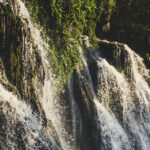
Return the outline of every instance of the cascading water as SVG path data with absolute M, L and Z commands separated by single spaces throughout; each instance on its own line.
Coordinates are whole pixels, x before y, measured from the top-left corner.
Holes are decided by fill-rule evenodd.
M 34 92 L 30 88 L 31 85 L 27 82 L 30 69 L 28 72 L 29 65 L 32 65 L 32 68 L 38 65 L 40 69 L 39 77 L 36 74 L 34 83 L 32 83 L 35 89 L 35 93 L 37 100 L 35 100 L 34 104 L 38 105 L 39 109 L 40 109 L 38 113 L 34 115 L 31 111 L 35 111 L 34 107 L 29 109 L 25 103 L 21 103 L 20 105 L 25 105 L 26 109 L 24 113 L 25 107 L 22 111 L 26 117 L 22 118 L 18 118 L 18 122 L 22 122 L 22 129 L 26 130 L 27 127 L 28 129 L 27 133 L 31 134 L 31 138 L 27 137 L 22 139 L 23 142 L 33 142 L 28 144 L 24 143 L 25 147 L 22 146 L 18 147 L 18 142 L 14 148 L 12 145 L 12 149 L 48 149 L 52 150 L 63 149 L 69 150 L 72 137 L 67 134 L 66 130 L 64 130 L 65 123 L 62 122 L 63 117 L 62 116 L 63 108 L 65 112 L 65 106 L 61 106 L 58 101 L 56 96 L 54 97 L 55 93 L 55 89 L 56 79 L 54 84 L 53 78 L 51 72 L 50 63 L 47 57 L 48 50 L 48 46 L 42 39 L 40 35 L 40 31 L 34 27 L 30 19 L 29 13 L 28 13 L 27 9 L 21 0 L 10 1 L 10 4 L 5 0 L 1 2 L 5 5 L 9 4 L 16 15 L 19 16 L 24 25 L 22 28 L 25 33 L 26 27 L 31 35 L 30 40 L 27 36 L 23 37 L 22 56 L 23 66 L 22 70 L 23 70 L 24 90 L 23 88 L 24 95 L 22 92 L 22 99 L 25 100 L 26 94 L 30 96 L 30 92 Z M 46 127 L 44 126 L 42 122 L 45 122 L 42 117 L 43 117 L 43 110 L 46 118 Z M 14 107 L 11 104 L 15 105 L 20 101 L 16 102 L 17 101 L 11 102 L 10 107 Z M 43 62 L 40 64 L 42 62 L 33 62 L 37 59 Z M 32 46 L 36 47 L 36 54 L 34 57 L 35 50 Z M 19 108 L 15 108 L 18 110 L 18 114 L 21 113 Z M 10 128 L 13 126 L 12 123 L 9 123 Z M 28 113 L 30 113 L 33 115 L 28 117 Z M 35 120 L 36 116 L 40 119 Z M 30 102 L 30 98 L 26 100 Z M 31 125 L 34 125 L 32 130 Z M 24 121 L 28 123 L 23 124 Z M 11 133 L 13 137 L 16 136 Z M 34 43 L 31 43 L 33 39 Z M 10 100 L 7 97 L 6 100 Z M 53 90 L 51 89 L 53 85 Z M 34 137 L 33 132 L 36 137 Z M 31 58 L 31 60 L 27 60 Z M 29 122 L 27 122 L 29 118 Z
M 88 38 L 83 36 L 87 48 L 83 54 L 81 47 L 78 48 L 81 54 L 82 66 L 77 66 L 76 70 L 68 80 L 66 87 L 59 93 L 56 84 L 57 81 L 52 73 L 51 62 L 47 57 L 48 49 L 48 44 L 43 41 L 40 35 L 40 31 L 33 25 L 28 12 L 23 2 L 20 0 L 9 1 L 1 0 L 2 5 L 10 5 L 14 14 L 20 18 L 22 25 L 18 28 L 14 25 L 19 31 L 21 36 L 20 41 L 21 45 L 15 45 L 16 51 L 13 50 L 13 42 L 10 47 L 5 44 L 8 38 L 9 32 L 7 23 L 15 18 L 6 18 L 7 15 L 4 15 L 1 27 L 3 28 L 2 42 L 2 49 L 6 47 L 0 54 L 0 131 L 0 149 L 31 150 L 108 150 L 150 150 L 150 104 L 149 71 L 145 66 L 141 57 L 131 50 L 127 45 L 115 42 L 111 42 L 104 40 L 99 41 L 101 45 L 99 50 L 90 50 L 90 45 L 88 42 Z M 18 61 L 23 66 L 12 66 Z M 107 56 L 108 51 L 112 53 L 111 57 Z M 20 80 L 14 77 L 15 72 Z M 7 51 L 10 52 L 10 58 L 8 56 Z M 19 73 L 19 68 L 21 68 L 21 73 Z M 7 64 L 7 57 L 9 59 Z
M 79 136 L 79 139 L 82 134 L 82 124 L 81 117 L 80 113 L 79 108 L 74 99 L 73 92 L 72 93 L 73 89 L 72 80 L 71 78 L 69 79 L 68 80 L 68 90 L 69 94 L 70 102 L 72 113 L 72 131 L 73 129 L 72 133 L 73 141 L 75 142 L 73 142 L 76 148 L 75 149 L 77 150 L 81 148 L 78 146 L 78 138 Z
M 97 83 L 98 81 L 97 96 L 99 101 L 108 111 L 112 113 L 111 117 L 102 115 L 103 117 L 99 115 L 100 120 L 100 124 L 103 124 L 104 128 L 101 132 L 105 147 L 104 149 L 140 149 L 145 150 L 150 148 L 150 141 L 149 134 L 150 130 L 149 123 L 150 125 L 149 118 L 149 114 L 150 106 L 149 108 L 150 94 L 150 90 L 148 85 L 143 76 L 143 74 L 148 77 L 148 71 L 142 63 L 142 59 L 136 54 L 127 46 L 124 44 L 121 50 L 127 52 L 129 58 L 131 70 L 132 81 L 129 81 L 127 77 L 123 74 L 119 73 L 113 66 L 109 65 L 105 59 L 100 58 L 96 53 L 93 57 L 97 63 L 98 72 L 97 74 L 98 78 Z M 104 114 L 110 114 L 97 102 L 96 104 Z M 113 43 L 116 47 L 120 45 L 119 43 Z M 113 120 L 114 115 L 117 117 L 118 121 L 114 118 Z M 143 67 L 141 73 L 139 67 Z M 106 40 L 107 44 L 113 44 L 107 41 Z M 122 116 L 117 116 L 120 115 L 122 110 Z M 120 123 L 119 125 L 118 120 Z M 116 127 L 116 132 L 115 130 Z
M 128 73 L 121 73 L 114 67 L 109 64 L 104 58 L 100 57 L 100 51 L 95 51 L 89 50 L 86 54 L 83 54 L 82 58 L 84 69 L 78 72 L 79 79 L 88 87 L 84 90 L 90 89 L 92 91 L 86 91 L 92 95 L 94 107 L 97 114 L 97 119 L 93 119 L 96 123 L 95 128 L 99 128 L 99 133 L 101 136 L 101 146 L 94 149 L 99 149 L 110 150 L 108 149 L 117 150 L 128 150 L 132 149 L 139 150 L 146 150 L 150 149 L 150 138 L 149 134 L 150 130 L 149 113 L 150 109 L 149 105 L 150 99 L 150 89 L 148 84 L 145 79 L 149 77 L 149 70 L 147 70 L 142 62 L 142 59 L 136 54 L 126 45 L 115 42 L 100 41 L 108 45 L 113 45 L 116 49 L 114 47 L 114 53 L 118 53 L 117 57 L 120 59 L 119 53 L 124 52 L 127 54 L 126 59 L 124 63 L 128 64 L 127 69 Z M 96 79 L 96 85 L 93 85 L 95 82 Z M 91 65 L 94 64 L 95 68 Z M 93 70 L 95 73 L 94 75 Z M 71 92 L 74 93 L 74 91 Z
M 48 139 L 43 133 L 42 124 L 39 122 L 38 115 L 33 113 L 31 108 L 24 103 L 18 100 L 16 96 L 15 96 L 11 93 L 7 91 L 0 85 L 0 98 L 1 120 L 4 120 L 1 122 L 0 135 L 0 140 L 1 138 L 0 144 L 0 148 L 3 149 L 51 149 L 56 150 L 60 148 L 57 145 L 54 141 L 54 139 Z
M 93 84 L 92 82 L 92 78 L 90 74 L 90 72 L 88 68 L 87 60 L 85 59 L 84 55 L 82 55 L 82 59 L 84 66 L 87 78 L 87 83 L 92 91 L 93 97 L 94 98 L 93 101 L 95 105 L 95 108 L 97 112 L 97 118 L 96 120 L 97 128 L 100 128 L 101 133 L 100 133 L 102 136 L 102 149 L 113 149 L 115 150 L 120 149 L 124 150 L 125 149 L 127 150 L 131 148 L 130 145 L 130 143 L 127 136 L 125 132 L 115 117 L 109 113 L 99 101 L 97 97 L 96 93 L 94 90 Z M 90 56 L 95 59 L 98 64 L 100 63 L 101 64 L 105 63 L 106 60 L 103 59 L 96 55 L 94 56 Z M 101 73 L 100 71 L 99 75 Z M 100 89 L 101 91 L 101 88 Z
M 98 63 L 99 73 L 99 87 L 103 88 L 105 90 L 98 89 L 98 96 L 100 100 L 107 109 L 116 115 L 116 116 L 120 121 L 125 130 L 125 131 L 128 135 L 129 140 L 132 145 L 132 149 L 137 149 L 148 150 L 150 147 L 149 142 L 150 144 L 149 131 L 150 133 L 149 120 L 149 111 L 150 90 L 148 85 L 143 76 L 148 76 L 148 71 L 144 66 L 142 63 L 142 59 L 136 54 L 128 47 L 128 46 L 124 45 L 122 51 L 126 51 L 127 52 L 129 56 L 130 66 L 128 66 L 131 70 L 131 80 L 130 80 L 124 75 L 120 73 L 113 67 L 109 65 L 106 61 L 100 62 Z M 117 116 L 122 110 L 122 118 L 117 117 Z M 143 71 L 141 73 L 139 67 L 144 67 L 140 69 Z M 120 112 L 117 112 L 119 109 L 120 106 Z

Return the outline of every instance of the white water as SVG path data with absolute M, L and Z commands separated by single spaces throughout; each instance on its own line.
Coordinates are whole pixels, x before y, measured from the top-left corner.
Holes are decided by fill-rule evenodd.
M 96 61 L 98 69 L 98 85 L 99 83 L 97 94 L 94 90 L 92 79 L 87 61 L 84 55 L 82 55 L 82 61 L 84 66 L 85 76 L 82 76 L 79 70 L 78 76 L 79 75 L 81 80 L 86 78 L 88 85 L 92 92 L 94 98 L 94 102 L 98 116 L 97 121 L 97 126 L 99 126 L 103 144 L 102 149 L 106 150 L 110 149 L 115 150 L 128 150 L 132 149 L 141 150 L 150 150 L 150 89 L 147 83 L 144 78 L 149 76 L 149 72 L 144 65 L 142 58 L 132 51 L 127 45 L 120 44 L 115 42 L 109 42 L 104 40 L 103 42 L 105 42 L 109 44 L 113 44 L 118 47 L 121 45 L 122 49 L 127 52 L 129 58 L 125 58 L 130 62 L 129 67 L 130 68 L 131 80 L 123 74 L 118 72 L 116 68 L 110 65 L 105 59 L 101 58 L 97 52 L 92 52 L 90 57 Z M 119 107 L 122 108 L 122 117 L 120 113 L 119 115 L 123 118 L 122 122 L 117 115 Z M 110 98 L 110 94 L 111 92 L 116 94 L 118 97 Z M 110 106 L 111 99 L 118 103 L 113 104 L 112 109 Z
M 42 57 L 42 61 L 45 69 L 45 80 L 43 88 L 43 96 L 41 99 L 41 103 L 45 112 L 46 116 L 47 119 L 52 121 L 52 123 L 59 137 L 59 139 L 63 148 L 63 149 L 68 150 L 72 149 L 70 144 L 72 140 L 72 137 L 68 135 L 68 134 L 65 130 L 65 121 L 63 121 L 63 112 L 66 111 L 67 108 L 64 106 L 59 105 L 59 101 L 57 97 L 54 93 L 56 93 L 56 87 L 57 81 L 53 79 L 51 72 L 51 67 L 48 60 L 47 56 L 48 48 L 48 44 L 45 43 L 42 39 L 40 35 L 40 31 L 36 28 L 33 25 L 30 19 L 29 13 L 23 3 L 19 0 L 17 0 L 20 7 L 20 14 L 19 14 L 23 21 L 24 19 L 24 18 L 28 20 L 28 27 L 30 28 L 32 37 L 33 38 L 35 43 L 40 51 Z
M 98 115 L 98 120 L 97 120 L 101 130 L 103 145 L 104 143 L 103 149 L 107 149 L 118 150 L 118 149 L 123 150 L 127 150 L 131 149 L 130 143 L 127 136 L 125 132 L 121 126 L 118 122 L 116 118 L 107 111 L 98 101 L 99 100 L 95 100 L 95 104 L 97 109 Z
M 59 104 L 59 100 L 57 96 L 54 96 L 55 85 L 54 84 L 52 85 L 53 82 L 49 80 L 45 80 L 44 86 L 43 89 L 43 97 L 41 101 L 42 101 L 42 105 L 44 110 L 46 114 L 47 119 L 50 119 L 55 128 L 60 140 L 62 146 L 64 150 L 68 150 L 72 149 L 72 147 L 71 142 L 73 141 L 72 136 L 68 135 L 68 134 L 65 129 L 65 122 L 64 117 L 63 115 L 65 111 L 67 111 L 68 107 L 64 106 L 62 106 Z
M 106 60 L 98 61 L 98 65 L 99 71 L 98 73 L 100 86 L 98 91 L 98 95 L 103 105 L 111 112 L 112 112 L 111 108 L 108 106 L 109 98 L 109 92 L 112 91 L 118 94 L 120 101 L 121 104 L 123 108 L 123 124 L 125 132 L 128 134 L 129 140 L 131 144 L 132 142 L 132 148 L 128 148 L 126 149 L 148 150 L 150 149 L 150 89 L 147 83 L 143 77 L 143 74 L 148 76 L 148 71 L 142 63 L 142 59 L 136 54 L 128 47 L 125 44 L 124 48 L 128 53 L 131 64 L 130 64 L 132 76 L 132 80 L 130 83 L 124 75 L 120 73 L 112 66 L 107 63 Z M 112 134 L 111 137 L 114 138 L 114 134 Z M 116 144 L 116 146 L 118 147 L 114 148 L 115 149 L 119 148 Z M 140 70 L 142 70 L 142 73 L 139 71 Z M 139 67 L 143 68 L 139 69 Z
M 34 26 L 32 22 L 28 11 L 24 4 L 21 0 L 15 0 L 15 7 L 11 7 L 14 9 L 14 13 L 20 17 L 25 26 L 27 26 L 27 28 L 30 28 L 31 36 L 33 39 L 34 43 L 38 48 L 40 51 L 41 56 L 43 65 L 44 66 L 45 78 L 43 89 L 43 93 L 42 95 L 39 89 L 38 84 L 37 82 L 36 86 L 37 84 L 36 90 L 38 97 L 39 95 L 40 101 L 40 102 L 44 110 L 47 120 L 51 120 L 52 123 L 54 128 L 55 128 L 56 132 L 57 133 L 63 149 L 68 150 L 72 149 L 70 144 L 72 140 L 73 140 L 71 136 L 69 136 L 64 127 L 65 125 L 65 123 L 63 121 L 63 111 L 66 111 L 67 108 L 64 106 L 63 108 L 60 104 L 59 106 L 59 101 L 55 95 L 56 91 L 56 87 L 57 81 L 53 79 L 51 72 L 51 67 L 48 60 L 47 56 L 48 50 L 48 44 L 44 42 L 40 35 L 40 31 L 35 27 Z M 33 51 L 32 46 L 30 47 L 32 48 L 29 49 L 31 56 Z M 51 137 L 51 135 L 47 135 L 50 137 Z M 49 134 L 51 133 L 46 133 Z
M 124 44 L 124 50 L 128 52 L 130 64 L 132 81 L 130 80 L 124 75 L 118 72 L 115 67 L 111 66 L 106 60 L 102 58 L 96 53 L 93 57 L 97 63 L 98 69 L 98 89 L 97 93 L 94 89 L 87 61 L 84 55 L 81 55 L 85 73 L 85 78 L 82 74 L 78 68 L 78 75 L 80 76 L 80 80 L 83 80 L 87 82 L 88 89 L 90 89 L 93 96 L 93 100 L 97 114 L 96 122 L 97 126 L 100 130 L 100 134 L 102 138 L 102 150 L 149 150 L 150 148 L 150 89 L 143 76 L 149 76 L 149 72 L 142 63 L 142 59 Z M 68 86 L 71 101 L 72 121 L 72 125 L 73 135 L 70 135 L 66 130 L 67 123 L 64 116 L 65 112 L 70 110 L 67 106 L 62 106 L 58 98 L 55 94 L 57 90 L 55 85 L 57 81 L 53 79 L 48 59 L 46 57 L 48 49 L 48 45 L 44 42 L 40 36 L 40 31 L 34 27 L 31 20 L 28 12 L 25 6 L 20 0 L 16 0 L 18 9 L 19 9 L 18 14 L 24 23 L 30 28 L 32 37 L 35 43 L 40 51 L 45 73 L 45 78 L 44 85 L 42 89 L 42 94 L 38 93 L 38 87 L 36 87 L 37 94 L 40 95 L 40 103 L 44 110 L 47 120 L 50 120 L 57 133 L 62 146 L 64 150 L 76 150 L 72 144 L 73 142 L 76 146 L 76 137 L 81 134 L 83 129 L 80 115 L 80 111 L 73 94 L 73 88 L 71 83 L 69 81 Z M 38 140 L 48 149 L 59 149 L 48 131 L 47 132 L 49 138 L 48 140 L 44 135 L 44 129 L 42 129 L 42 125 L 39 121 L 38 116 L 32 112 L 31 108 L 25 103 L 18 100 L 16 96 L 5 90 L 0 84 L 0 104 L 9 126 L 5 127 L 7 135 L 6 142 L 9 149 L 17 149 L 17 145 L 13 141 L 16 135 L 14 131 L 16 127 L 13 126 L 20 122 L 21 122 L 20 128 L 23 128 L 22 135 L 23 140 L 25 143 L 26 149 L 39 149 L 40 145 L 36 146 Z M 111 97 L 116 102 L 111 109 L 110 102 L 110 92 L 116 93 L 117 97 L 116 99 Z M 117 115 L 117 110 L 122 106 L 122 117 L 122 121 Z M 110 44 L 107 40 L 103 42 Z M 28 24 L 24 21 L 28 19 Z M 51 142 L 52 143 L 48 143 L 49 139 Z M 32 54 L 32 49 L 30 49 L 30 50 Z M 115 42 L 114 44 L 119 44 Z
M 133 71 L 133 77 L 135 89 L 135 92 L 137 96 L 136 102 L 137 100 L 139 103 L 137 108 L 137 105 L 135 103 L 134 96 L 132 101 L 128 102 L 128 104 L 132 103 L 133 108 L 130 108 L 133 112 L 135 109 L 138 113 L 138 115 L 136 114 L 131 113 L 130 114 L 131 110 L 129 112 L 127 111 L 124 118 L 127 120 L 128 120 L 128 125 L 132 130 L 133 134 L 135 134 L 138 144 L 138 148 L 144 150 L 149 150 L 150 148 L 150 89 L 147 83 L 143 77 L 143 75 L 144 73 L 145 76 L 148 75 L 148 71 L 142 63 L 141 58 L 132 51 L 129 47 L 125 46 L 125 48 L 128 52 L 130 56 L 132 69 Z M 139 67 L 141 67 L 141 69 L 143 74 L 139 72 Z M 128 105 L 128 110 L 129 110 L 130 105 L 129 107 Z M 137 66 L 139 65 L 140 63 L 140 66 Z M 125 101 L 124 102 L 125 104 Z
M 97 124 L 99 127 L 101 131 L 102 138 L 103 144 L 102 149 L 107 150 L 107 149 L 118 150 L 127 150 L 131 149 L 130 144 L 130 143 L 126 134 L 122 127 L 119 123 L 117 119 L 113 115 L 109 113 L 99 101 L 96 95 L 94 95 L 94 103 L 96 107 L 98 116 L 97 120 Z M 93 92 L 91 93 L 95 94 L 95 92 L 93 86 L 92 81 L 88 68 L 85 57 L 82 57 L 82 60 L 85 68 L 86 74 L 88 77 L 89 87 L 90 85 L 91 90 L 93 90 Z M 96 61 L 102 63 L 101 61 L 107 62 L 104 59 L 93 56 L 93 58 L 96 58 Z
M 41 123 L 39 121 L 38 116 L 34 113 L 32 112 L 31 108 L 24 103 L 17 99 L 18 98 L 11 93 L 7 91 L 0 85 L 0 106 L 1 110 L 5 116 L 5 118 L 3 118 L 5 122 L 4 126 L 1 127 L 4 129 L 6 136 L 6 138 L 4 138 L 6 145 L 7 146 L 3 148 L 6 149 L 18 149 L 16 140 L 17 141 L 21 140 L 17 135 L 17 134 L 21 134 L 21 137 L 25 145 L 25 148 L 29 150 L 40 149 L 42 144 L 43 145 L 48 149 L 58 149 L 57 145 L 54 143 L 48 143 L 46 138 L 43 134 L 43 131 Z M 48 139 L 52 142 L 54 140 L 52 139 Z M 1 135 L 0 137 L 3 138 Z M 41 144 L 39 142 L 40 140 Z M 38 146 L 37 144 L 38 141 Z M 6 122 L 7 120 L 7 124 Z

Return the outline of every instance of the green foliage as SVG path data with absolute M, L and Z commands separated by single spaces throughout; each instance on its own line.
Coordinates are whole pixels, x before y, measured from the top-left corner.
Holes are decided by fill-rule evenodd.
M 146 57 L 147 61 L 149 61 L 150 63 L 150 53 L 146 53 Z
M 104 0 L 106 1 L 102 1 L 101 6 L 101 13 L 105 14 L 105 15 L 109 13 L 111 14 L 115 9 L 116 5 L 116 1 L 114 0 Z M 106 10 L 107 10 L 107 11 L 106 12 Z
M 126 70 L 124 68 L 118 67 L 117 69 L 120 73 L 125 74 Z
M 26 4 L 29 9 L 34 22 L 38 23 L 42 26 L 44 30 L 44 34 L 49 37 L 50 37 L 51 41 L 49 41 L 51 48 L 50 53 L 52 57 L 54 65 L 55 70 L 58 76 L 62 82 L 65 82 L 67 77 L 71 74 L 76 67 L 81 61 L 79 51 L 78 53 L 80 35 L 88 35 L 92 44 L 95 46 L 97 45 L 95 33 L 95 30 L 97 22 L 100 21 L 101 15 L 106 12 L 111 13 L 115 6 L 115 0 L 59 0 L 31 0 L 26 2 Z

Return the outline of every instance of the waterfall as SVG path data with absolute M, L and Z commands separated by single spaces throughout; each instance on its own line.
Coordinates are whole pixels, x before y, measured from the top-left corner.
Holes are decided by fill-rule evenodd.
M 48 149 L 52 150 L 63 149 L 68 150 L 72 149 L 71 146 L 72 136 L 68 135 L 66 131 L 64 126 L 66 125 L 63 121 L 63 111 L 66 111 L 66 106 L 61 106 L 57 97 L 58 96 L 54 96 L 56 92 L 56 83 L 57 81 L 53 79 L 54 73 L 52 76 L 51 70 L 51 66 L 50 62 L 47 57 L 48 53 L 48 44 L 44 42 L 40 35 L 40 31 L 35 27 L 32 22 L 28 11 L 24 4 L 21 0 L 15 0 L 11 6 L 14 13 L 19 16 L 24 25 L 23 28 L 27 28 L 29 30 L 31 38 L 29 42 L 24 36 L 24 43 L 22 48 L 23 52 L 21 57 L 22 57 L 24 65 L 23 71 L 24 87 L 23 91 L 28 94 L 30 94 L 28 89 L 27 76 L 28 71 L 26 70 L 31 62 L 31 66 L 38 65 L 34 62 L 36 58 L 31 58 L 30 63 L 27 58 L 33 57 L 34 50 L 32 47 L 32 45 L 36 45 L 36 52 L 39 56 L 42 62 L 40 73 L 40 79 L 37 75 L 35 78 L 35 93 L 38 100 L 36 100 L 37 105 L 40 105 L 40 114 L 33 114 L 34 110 L 32 108 L 28 107 L 26 103 L 22 103 L 18 100 L 11 103 L 13 106 L 20 102 L 20 105 L 25 105 L 26 108 L 20 111 L 19 106 L 15 108 L 18 112 L 18 114 L 21 113 L 25 115 L 32 114 L 32 116 L 25 116 L 24 119 L 18 117 L 18 122 L 26 122 L 22 126 L 23 130 L 27 127 L 27 133 L 31 134 L 30 137 L 23 138 L 22 142 L 28 140 L 26 141 L 32 142 L 27 145 L 25 142 L 26 147 L 22 149 Z M 46 121 L 48 125 L 44 128 L 39 115 L 43 115 L 43 112 L 46 116 Z M 17 143 L 16 146 L 11 148 L 21 149 L 17 147 Z M 2 1 L 4 5 L 9 3 Z M 26 117 L 29 121 L 29 124 L 26 120 Z M 9 126 L 11 127 L 12 125 L 10 122 Z M 43 83 L 41 85 L 41 79 Z M 7 97 L 6 100 L 10 100 Z M 28 98 L 27 101 L 31 101 Z M 4 94 L 1 92 L 2 96 Z M 33 39 L 34 44 L 32 42 Z M 31 129 L 31 125 L 33 126 Z M 24 100 L 24 94 L 23 97 Z
M 80 149 L 78 145 L 78 141 L 77 139 L 78 135 L 80 137 L 82 134 L 82 124 L 80 112 L 78 105 L 77 106 L 76 102 L 74 98 L 73 91 L 72 79 L 70 79 L 72 78 L 68 79 L 68 90 L 70 99 L 70 103 L 72 112 L 72 128 L 73 132 L 72 130 L 72 136 L 74 141 L 75 149 L 77 149 L 75 150 Z
M 56 85 L 60 82 L 56 78 L 52 68 L 51 59 L 48 54 L 50 50 L 49 45 L 44 41 L 40 35 L 41 30 L 33 25 L 28 11 L 24 4 L 21 0 L 0 0 L 3 5 L 9 5 L 12 9 L 13 15 L 19 17 L 20 21 L 14 29 L 19 30 L 18 41 L 22 44 L 13 46 L 12 42 L 7 48 L 6 41 L 9 33 L 6 34 L 7 25 L 12 18 L 8 18 L 4 16 L 3 22 L 4 26 L 2 40 L 4 42 L 2 48 L 6 46 L 2 53 L 0 52 L 0 149 L 31 150 L 150 150 L 150 89 L 149 85 L 150 77 L 150 72 L 145 66 L 142 58 L 125 44 L 103 40 L 99 40 L 100 48 L 94 51 L 90 47 L 88 36 L 81 36 L 85 43 L 85 51 L 79 45 L 79 51 L 81 55 L 82 63 L 74 70 L 73 74 L 69 77 L 67 83 L 61 91 Z M 21 64 L 20 67 L 16 65 Z
M 87 96 L 92 95 L 93 102 L 95 106 L 94 108 L 97 113 L 97 118 L 92 120 L 96 122 L 95 131 L 97 127 L 99 132 L 101 136 L 101 146 L 96 149 L 100 149 L 109 150 L 107 149 L 118 150 L 118 149 L 125 150 L 135 149 L 142 150 L 148 150 L 150 147 L 149 142 L 150 144 L 150 128 L 149 124 L 150 116 L 149 118 L 150 104 L 150 89 L 148 84 L 145 79 L 149 77 L 149 72 L 146 68 L 141 57 L 134 52 L 126 45 L 115 42 L 111 42 L 103 40 L 102 42 L 109 44 L 113 44 L 120 51 L 116 52 L 120 60 L 120 53 L 125 51 L 127 55 L 126 58 L 125 63 L 127 63 L 130 76 L 126 74 L 119 72 L 118 69 L 108 63 L 107 60 L 101 57 L 101 49 L 98 51 L 93 51 L 89 49 L 85 54 L 82 54 L 83 69 L 81 70 L 78 69 L 78 73 L 77 74 L 80 81 L 87 87 L 82 90 L 86 90 L 89 95 L 85 95 Z M 96 66 L 97 72 L 94 77 L 92 77 L 93 72 L 90 69 L 92 63 Z M 93 79 L 97 81 L 97 88 L 94 87 Z M 75 97 L 70 99 L 74 101 L 78 101 Z M 71 91 L 73 97 L 74 90 Z M 82 52 L 82 50 L 79 51 Z
M 72 136 L 68 135 L 68 134 L 64 128 L 65 125 L 63 115 L 63 111 L 66 111 L 67 107 L 65 106 L 61 106 L 57 97 L 54 96 L 54 93 L 56 93 L 56 89 L 55 88 L 57 83 L 56 83 L 57 81 L 53 79 L 51 72 L 51 64 L 49 64 L 50 62 L 47 57 L 48 49 L 48 44 L 43 41 L 40 35 L 40 31 L 36 28 L 33 25 L 30 19 L 29 13 L 23 3 L 19 0 L 18 1 L 18 3 L 20 7 L 20 12 L 19 16 L 23 19 L 24 22 L 24 18 L 28 20 L 28 26 L 30 29 L 32 37 L 33 38 L 35 43 L 40 51 L 41 57 L 42 55 L 42 60 L 44 67 L 45 73 L 45 77 L 43 89 L 43 96 L 40 101 L 46 115 L 46 118 L 51 121 L 59 137 L 60 143 L 61 141 L 61 146 L 66 150 L 70 150 L 71 148 Z
M 57 145 L 54 140 L 55 139 L 49 139 L 44 136 L 42 129 L 42 125 L 39 121 L 38 115 L 32 112 L 32 109 L 26 104 L 17 99 L 18 98 L 11 93 L 7 91 L 0 85 L 0 102 L 1 114 L 1 118 L 3 121 L 1 122 L 0 135 L 1 140 L 0 145 L 1 149 L 50 149 L 55 150 L 59 149 Z
M 60 140 L 61 144 L 63 148 L 63 149 L 67 150 L 72 149 L 71 142 L 72 144 L 73 139 L 72 135 L 69 135 L 65 129 L 66 122 L 65 118 L 66 117 L 62 115 L 66 112 L 64 111 L 68 111 L 68 107 L 60 104 L 57 96 L 54 96 L 54 92 L 53 92 L 55 87 L 54 83 L 52 88 L 52 80 L 45 80 L 45 83 L 43 89 L 43 95 L 42 102 L 43 108 L 46 114 L 46 118 L 52 121 L 52 123 L 54 126 Z
M 145 150 L 150 148 L 149 145 L 150 141 L 149 136 L 150 129 L 149 124 L 149 115 L 150 115 L 149 111 L 150 93 L 150 89 L 148 85 L 143 76 L 143 74 L 148 77 L 148 71 L 142 63 L 142 59 L 136 54 L 125 44 L 121 50 L 127 51 L 130 62 L 132 81 L 129 81 L 125 75 L 118 72 L 116 68 L 108 64 L 106 60 L 101 58 L 99 59 L 97 58 L 101 57 L 96 54 L 96 58 L 98 70 L 98 82 L 99 84 L 97 93 L 99 101 L 106 107 L 108 111 L 112 113 L 113 117 L 115 114 L 117 118 L 121 124 L 115 122 L 112 128 L 113 132 L 109 131 L 113 135 L 106 135 L 112 140 L 111 145 L 112 143 L 112 149 L 140 149 Z M 115 142 L 113 142 L 115 139 L 115 133 L 120 137 L 116 140 L 124 142 L 125 143 L 120 143 L 120 147 L 115 140 Z M 121 121 L 117 115 L 122 113 L 118 111 L 120 106 L 123 112 L 122 116 L 123 120 Z M 104 118 L 100 117 L 102 122 L 102 120 L 107 120 L 109 117 Z M 116 124 L 118 124 L 116 132 L 114 132 Z M 109 121 L 105 127 L 107 128 L 111 121 Z M 115 45 L 119 45 L 117 42 Z M 139 67 L 143 67 L 140 70 Z M 113 102 L 115 104 L 109 104 Z M 115 120 L 113 118 L 113 123 Z M 132 147 L 130 147 L 130 142 Z M 139 71 L 142 70 L 142 72 Z M 120 125 L 120 130 L 119 128 Z M 107 145 L 109 144 L 104 144 Z M 108 149 L 110 148 L 105 148 Z
M 125 149 L 127 150 L 131 148 L 130 145 L 130 143 L 127 136 L 125 132 L 115 117 L 107 111 L 104 107 L 99 101 L 95 93 L 89 69 L 88 68 L 85 57 L 83 56 L 82 58 L 85 69 L 87 75 L 90 80 L 87 80 L 88 84 L 89 84 L 90 88 L 93 92 L 91 93 L 94 93 L 94 103 L 96 107 L 95 106 L 97 113 L 97 125 L 101 132 L 103 144 L 102 149 L 111 149 L 115 150 L 120 149 L 124 150 Z M 97 55 L 97 52 L 95 56 L 92 56 L 92 58 L 96 59 L 97 63 L 99 64 L 106 63 L 105 60 L 104 60 Z

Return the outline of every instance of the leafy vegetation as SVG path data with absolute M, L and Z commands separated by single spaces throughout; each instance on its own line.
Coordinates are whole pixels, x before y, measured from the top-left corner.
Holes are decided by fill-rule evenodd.
M 67 76 L 69 76 L 80 62 L 81 62 L 78 49 L 79 47 L 79 41 L 80 35 L 85 35 L 89 36 L 91 42 L 94 47 L 95 43 L 96 36 L 95 35 L 95 30 L 97 22 L 101 20 L 101 16 L 106 13 L 110 15 L 113 11 L 116 3 L 115 0 L 59 0 L 31 0 L 26 2 L 26 4 L 30 11 L 33 19 L 35 23 L 39 24 L 43 27 L 44 33 L 47 36 L 51 39 L 49 42 L 51 48 L 50 52 L 52 56 L 55 69 L 59 78 L 64 82 L 65 82 Z
M 150 53 L 146 53 L 146 57 L 147 61 L 149 61 L 150 63 Z

